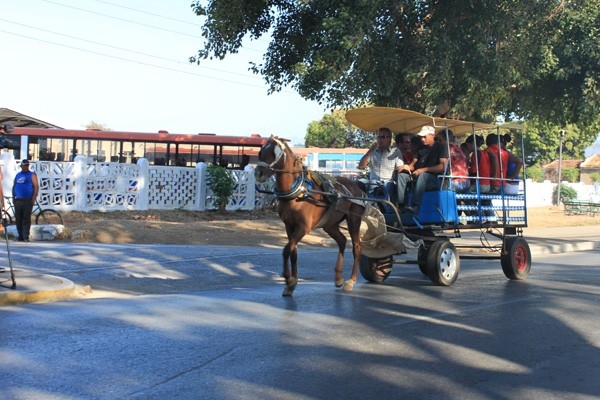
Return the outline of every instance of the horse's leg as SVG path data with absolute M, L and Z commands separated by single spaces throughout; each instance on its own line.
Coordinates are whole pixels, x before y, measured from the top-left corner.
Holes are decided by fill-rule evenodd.
M 299 227 L 293 228 L 286 226 L 286 230 L 288 238 L 288 242 L 283 250 L 283 274 L 286 284 L 282 294 L 284 296 L 292 296 L 293 292 L 295 289 L 298 281 L 297 262 L 297 245 L 304 236 L 305 235 L 305 231 Z
M 348 231 L 350 235 L 353 246 L 353 265 L 350 279 L 345 282 L 343 288 L 344 291 L 352 291 L 357 280 L 357 276 L 362 247 L 360 239 L 360 229 L 362 210 L 357 207 L 357 210 L 354 210 L 355 207 L 351 207 L 347 220 Z
M 338 246 L 338 255 L 335 267 L 335 286 L 340 288 L 343 284 L 343 277 L 342 273 L 343 271 L 344 253 L 347 241 L 346 237 L 344 235 L 339 228 L 339 223 L 334 225 L 327 225 L 322 228 L 330 237 L 334 239 Z

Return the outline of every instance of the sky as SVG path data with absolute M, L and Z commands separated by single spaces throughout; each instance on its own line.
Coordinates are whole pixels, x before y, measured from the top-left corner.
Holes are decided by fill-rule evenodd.
M 306 101 L 290 88 L 269 96 L 263 79 L 248 72 L 249 62 L 262 62 L 262 55 L 268 44 L 268 38 L 246 42 L 238 54 L 228 56 L 223 60 L 203 60 L 199 66 L 188 62 L 204 44 L 201 34 L 201 18 L 193 13 L 189 0 L 0 0 L 0 37 L 2 81 L 0 85 L 0 107 L 4 107 L 67 129 L 83 129 L 93 121 L 115 131 L 154 132 L 165 129 L 171 133 L 215 133 L 221 135 L 246 136 L 257 133 L 264 137 L 274 134 L 291 140 L 293 144 L 303 143 L 308 123 L 319 120 L 330 111 L 315 102 Z

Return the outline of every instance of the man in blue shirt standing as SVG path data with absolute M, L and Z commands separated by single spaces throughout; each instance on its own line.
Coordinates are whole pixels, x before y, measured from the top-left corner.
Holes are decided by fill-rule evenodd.
M 30 234 L 31 218 L 32 211 L 38 195 L 39 187 L 37 175 L 30 170 L 29 161 L 25 158 L 21 163 L 21 172 L 16 174 L 12 191 L 15 210 L 15 218 L 18 234 L 18 241 L 28 242 Z

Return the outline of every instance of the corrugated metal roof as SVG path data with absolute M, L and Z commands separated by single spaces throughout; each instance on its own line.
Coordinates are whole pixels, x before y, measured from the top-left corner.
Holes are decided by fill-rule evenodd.
M 15 127 L 19 127 L 53 129 L 63 129 L 63 128 L 20 113 L 6 108 L 0 108 L 0 126 L 2 126 L 6 123 L 10 123 Z

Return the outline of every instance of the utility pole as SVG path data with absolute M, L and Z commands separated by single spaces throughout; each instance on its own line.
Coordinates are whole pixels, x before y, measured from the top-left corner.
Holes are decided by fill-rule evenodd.
M 556 202 L 557 205 L 560 206 L 560 202 L 561 198 L 560 195 L 561 189 L 561 185 L 562 175 L 561 177 L 562 169 L 562 156 L 563 140 L 565 132 L 562 128 L 559 132 L 560 137 L 559 154 L 558 175 L 557 197 Z

